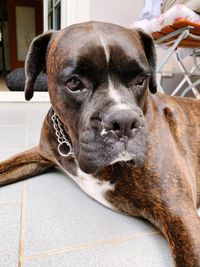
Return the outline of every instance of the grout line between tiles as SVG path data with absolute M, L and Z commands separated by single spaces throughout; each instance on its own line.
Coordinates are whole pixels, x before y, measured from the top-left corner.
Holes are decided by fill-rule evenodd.
M 153 232 L 146 232 L 141 233 L 113 239 L 107 240 L 101 240 L 94 242 L 84 244 L 76 246 L 70 246 L 59 249 L 55 249 L 40 253 L 34 254 L 35 255 L 26 256 L 24 257 L 24 261 L 28 261 L 34 259 L 51 256 L 53 256 L 70 252 L 92 248 L 104 245 L 112 245 L 132 240 L 139 238 L 160 234 L 160 232 L 159 231 L 155 231 Z
M 18 267 L 23 267 L 24 248 L 24 229 L 25 217 L 24 219 L 25 214 L 25 210 L 26 194 L 26 181 L 23 181 L 22 188 L 21 205 L 21 209 L 20 226 L 20 231 L 19 248 L 19 254 Z

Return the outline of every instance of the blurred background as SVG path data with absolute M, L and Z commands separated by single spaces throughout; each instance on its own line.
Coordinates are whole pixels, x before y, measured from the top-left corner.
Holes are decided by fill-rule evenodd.
M 110 22 L 122 25 L 128 27 L 141 18 L 142 10 L 144 13 L 144 6 L 147 5 L 148 1 L 130 0 L 42 0 L 1 0 L 0 5 L 0 90 L 5 93 L 0 95 L 0 101 L 9 100 L 15 100 L 15 96 L 20 94 L 6 94 L 10 92 L 21 92 L 20 100 L 24 100 L 22 92 L 24 87 L 25 76 L 24 71 L 24 62 L 31 40 L 36 36 L 44 31 L 51 29 L 57 30 L 78 22 L 94 20 Z M 183 78 L 176 65 L 176 61 L 172 57 L 167 63 L 162 70 L 161 81 L 163 87 L 166 93 L 170 93 Z M 47 91 L 46 75 L 41 74 L 37 80 L 35 87 L 35 91 Z M 166 50 L 162 48 L 157 47 L 158 59 L 158 65 L 166 54 Z M 185 60 L 188 67 L 190 68 L 192 61 L 188 56 Z M 191 80 L 196 80 L 195 73 L 191 76 Z M 48 96 L 44 94 L 42 98 L 48 100 Z

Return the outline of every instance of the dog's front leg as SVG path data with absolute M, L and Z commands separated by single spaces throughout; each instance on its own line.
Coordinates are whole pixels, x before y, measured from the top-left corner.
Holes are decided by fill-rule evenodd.
M 153 224 L 155 224 L 163 233 L 167 239 L 169 243 L 175 262 L 177 267 L 200 267 L 200 219 L 195 209 L 188 205 L 181 204 L 177 201 L 176 206 L 172 207 L 162 208 L 157 209 L 153 217 L 149 218 Z
M 34 176 L 43 172 L 55 165 L 54 163 L 45 158 L 40 155 L 38 147 L 35 147 L 31 149 L 22 153 L 16 155 L 0 163 L 0 186 L 8 184 L 15 182 Z

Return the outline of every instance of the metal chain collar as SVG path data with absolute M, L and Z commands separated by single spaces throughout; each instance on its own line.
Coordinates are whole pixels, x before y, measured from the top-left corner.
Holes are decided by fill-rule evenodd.
M 72 147 L 67 138 L 64 131 L 62 124 L 59 119 L 56 115 L 55 113 L 54 113 L 51 118 L 55 132 L 55 134 L 57 137 L 58 145 L 57 149 L 59 154 L 64 157 L 69 157 L 67 156 L 73 155 L 73 151 Z M 67 152 L 65 153 L 65 151 L 69 151 Z M 63 150 L 64 152 L 62 152 Z

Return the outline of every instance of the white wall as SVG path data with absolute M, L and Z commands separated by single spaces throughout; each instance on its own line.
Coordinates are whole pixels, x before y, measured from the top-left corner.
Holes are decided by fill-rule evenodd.
M 144 1 L 136 0 L 90 0 L 90 20 L 94 20 L 103 21 L 119 24 L 123 26 L 128 26 L 134 21 L 138 19 L 139 14 L 140 14 L 144 4 Z
M 90 0 L 61 0 L 61 28 L 63 28 L 72 24 L 73 24 L 90 20 L 89 17 L 90 4 Z
M 144 4 L 144 0 L 141 1 L 137 0 L 61 0 L 62 9 L 61 7 L 62 12 L 61 17 L 61 24 L 62 28 L 70 25 L 76 23 L 80 22 L 93 20 L 98 21 L 102 21 L 114 23 L 124 26 L 128 26 L 134 21 L 138 19 L 139 14 L 140 14 Z

